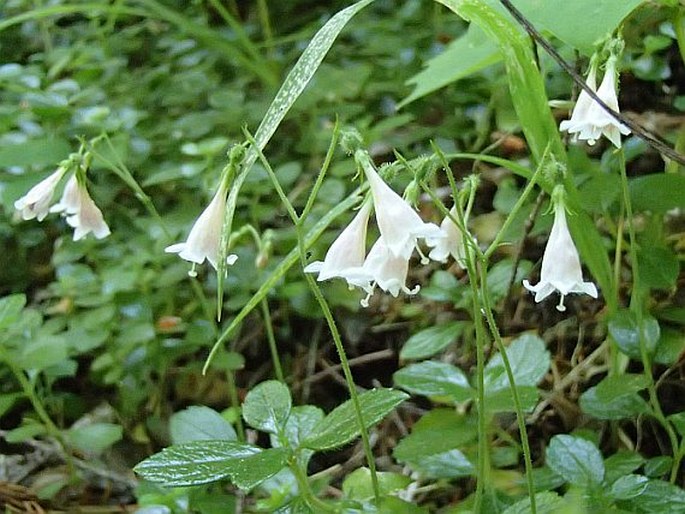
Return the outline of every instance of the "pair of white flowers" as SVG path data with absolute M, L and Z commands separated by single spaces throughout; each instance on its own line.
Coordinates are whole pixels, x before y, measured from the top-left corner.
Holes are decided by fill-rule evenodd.
M 630 134 L 630 129 L 618 121 L 594 100 L 590 96 L 586 91 L 582 90 L 579 95 L 570 119 L 561 122 L 560 129 L 576 136 L 579 140 L 585 140 L 592 146 L 603 135 L 613 143 L 617 148 L 621 148 L 621 134 L 626 135 Z M 586 81 L 587 86 L 609 107 L 616 112 L 620 112 L 617 97 L 617 74 L 616 65 L 617 57 L 612 55 L 607 61 L 603 78 L 598 89 L 596 85 L 596 80 L 598 66 L 596 56 L 591 60 L 589 72 Z
M 432 249 L 428 257 L 444 262 L 451 253 L 456 259 L 462 259 L 464 255 L 462 234 L 447 217 L 440 227 L 432 223 L 424 223 L 415 210 L 383 181 L 365 155 L 360 159 L 370 188 L 372 201 L 366 200 L 352 221 L 331 245 L 323 261 L 317 261 L 308 265 L 303 271 L 317 273 L 319 281 L 335 278 L 344 278 L 350 286 L 361 287 L 368 294 L 361 302 L 364 307 L 377 286 L 397 298 L 401 291 L 410 295 L 419 292 L 419 285 L 410 289 L 406 284 L 410 258 L 416 248 L 425 263 L 428 259 L 422 254 L 417 241 L 422 238 Z M 366 250 L 367 227 L 372 207 L 374 208 L 380 235 L 367 255 Z
M 56 171 L 30 189 L 25 195 L 16 201 L 14 205 L 24 220 L 36 219 L 41 222 L 49 212 L 58 212 L 64 215 L 68 224 L 75 229 L 73 238 L 76 242 L 92 232 L 97 239 L 102 239 L 110 234 L 110 230 L 103 217 L 102 213 L 89 195 L 85 182 L 85 178 L 79 178 L 75 171 L 67 181 L 60 201 L 51 206 L 52 199 L 57 186 L 69 169 L 65 166 L 60 166 Z

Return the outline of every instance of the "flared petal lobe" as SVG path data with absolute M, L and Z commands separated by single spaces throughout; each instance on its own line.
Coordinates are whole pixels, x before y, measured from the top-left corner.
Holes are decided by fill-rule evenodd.
M 591 282 L 583 282 L 582 270 L 578 253 L 570 234 L 567 224 L 564 204 L 557 203 L 554 210 L 555 217 L 552 229 L 543 255 L 540 282 L 533 286 L 526 280 L 522 281 L 525 288 L 535 293 L 535 301 L 540 302 L 555 291 L 559 291 L 560 299 L 557 309 L 561 311 L 565 311 L 564 297 L 571 293 L 585 293 L 596 299 L 598 294 L 595 284 Z
M 49 211 L 51 201 L 56 187 L 66 172 L 65 168 L 61 167 L 31 188 L 24 196 L 15 201 L 14 206 L 21 214 L 23 220 L 30 220 L 35 218 L 41 222 L 47 215 Z

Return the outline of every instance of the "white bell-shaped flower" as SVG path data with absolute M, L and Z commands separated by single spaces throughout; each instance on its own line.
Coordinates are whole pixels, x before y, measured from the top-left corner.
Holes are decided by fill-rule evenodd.
M 570 120 L 561 121 L 560 130 L 567 131 L 571 134 L 576 134 L 577 139 L 586 140 L 590 145 L 594 145 L 597 139 L 603 135 L 617 147 L 621 147 L 621 134 L 628 135 L 631 131 L 607 112 L 583 90 L 580 94 Z M 597 66 L 593 59 L 586 83 L 606 105 L 615 111 L 619 112 L 616 77 L 616 56 L 611 56 L 607 61 L 604 75 L 598 90 L 596 86 L 596 70 Z
M 354 277 L 358 276 L 357 270 L 362 267 L 365 257 L 367 227 L 372 205 L 370 201 L 366 201 L 350 223 L 340 234 L 330 247 L 323 261 L 316 261 L 305 267 L 304 271 L 310 273 L 318 273 L 317 281 L 321 281 L 336 277 L 346 278 L 351 286 L 364 287 L 364 284 L 368 284 L 368 280 L 355 281 Z M 353 274 L 349 274 L 352 270 Z
M 393 256 L 408 260 L 417 244 L 417 238 L 423 238 L 439 239 L 445 237 L 436 224 L 423 222 L 415 210 L 386 184 L 374 169 L 372 165 L 369 163 L 363 168 L 371 189 L 378 227 L 385 244 Z
M 17 210 L 21 212 L 22 219 L 29 220 L 36 218 L 38 221 L 42 221 L 48 214 L 50 205 L 55 189 L 67 170 L 65 167 L 60 166 L 57 170 L 34 186 L 22 197 L 15 201 L 14 206 Z
M 195 275 L 194 264 L 202 264 L 206 258 L 216 270 L 219 256 L 220 239 L 226 210 L 227 192 L 227 186 L 222 183 L 211 201 L 195 222 L 186 241 L 169 246 L 164 250 L 168 253 L 178 253 L 181 258 L 193 263 L 193 269 L 190 273 L 191 277 Z M 227 255 L 227 265 L 233 265 L 237 259 L 237 255 Z
M 429 258 L 441 262 L 446 262 L 450 255 L 454 258 L 457 264 L 463 268 L 466 266 L 466 251 L 463 234 L 449 216 L 446 216 L 441 223 L 440 229 L 445 236 L 440 238 L 427 238 L 426 243 L 433 247 L 429 254 Z M 456 218 L 456 205 L 449 211 L 452 216 Z
M 63 212 L 69 225 L 74 228 L 73 240 L 77 241 L 83 238 L 88 234 L 92 232 L 97 239 L 101 239 L 107 237 L 111 232 L 103 217 L 102 213 L 90 196 L 87 190 L 86 185 L 78 180 L 76 174 L 73 174 L 67 182 L 64 189 L 61 200 L 50 209 L 51 212 Z
M 564 297 L 571 293 L 584 293 L 594 298 L 598 296 L 597 288 L 593 282 L 583 282 L 582 271 L 578 252 L 574 244 L 567 225 L 562 186 L 557 186 L 553 194 L 554 208 L 554 220 L 551 232 L 543 255 L 540 282 L 533 286 L 526 280 L 522 281 L 525 288 L 535 293 L 535 301 L 539 303 L 555 291 L 559 291 L 560 299 L 557 309 L 562 312 L 566 310 L 564 303 Z
M 347 270 L 348 281 L 363 288 L 367 292 L 367 296 L 361 302 L 362 306 L 367 307 L 370 298 L 374 291 L 376 286 L 395 297 L 397 297 L 401 291 L 409 295 L 418 293 L 420 286 L 409 289 L 406 285 L 408 270 L 408 259 L 394 255 L 386 244 L 382 234 L 372 247 L 361 268 Z

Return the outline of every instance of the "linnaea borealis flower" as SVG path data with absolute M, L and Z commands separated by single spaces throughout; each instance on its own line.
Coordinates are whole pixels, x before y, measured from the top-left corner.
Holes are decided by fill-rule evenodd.
M 207 259 L 216 271 L 218 262 L 221 234 L 226 210 L 227 194 L 228 185 L 223 181 L 209 204 L 195 222 L 186 241 L 169 246 L 164 250 L 168 253 L 178 253 L 181 258 L 193 263 L 193 269 L 188 273 L 192 276 L 196 275 L 194 269 L 196 264 L 201 264 Z M 233 265 L 237 259 L 237 255 L 227 255 L 227 265 Z
M 367 227 L 372 205 L 370 201 L 365 201 L 361 208 L 349 224 L 331 245 L 323 261 L 316 261 L 305 267 L 303 271 L 318 273 L 317 281 L 321 281 L 336 277 L 345 278 L 351 286 L 363 287 L 368 281 L 354 279 L 359 276 L 358 271 L 362 266 L 365 260 Z
M 565 211 L 563 186 L 556 186 L 552 196 L 554 207 L 554 220 L 551 232 L 543 255 L 540 282 L 534 286 L 530 284 L 528 280 L 524 280 L 523 284 L 525 288 L 535 293 L 535 301 L 540 302 L 557 290 L 561 296 L 557 309 L 562 312 L 566 310 L 564 303 L 564 297 L 571 293 L 584 293 L 594 298 L 598 296 L 597 288 L 593 282 L 583 282 L 582 271 L 579 256 L 568 228 Z
M 17 210 L 21 212 L 22 219 L 27 220 L 36 219 L 40 222 L 47 216 L 55 189 L 64 175 L 67 171 L 66 167 L 60 166 L 57 170 L 34 186 L 22 197 L 15 201 L 14 206 Z
M 621 148 L 621 134 L 626 135 L 630 134 L 630 129 L 618 121 L 601 106 L 591 98 L 589 94 L 583 90 L 579 95 L 570 120 L 561 121 L 560 130 L 575 134 L 578 139 L 587 141 L 592 146 L 601 135 L 607 137 L 617 148 Z M 596 75 L 597 67 L 596 58 L 592 60 L 586 83 L 606 105 L 615 111 L 619 112 L 617 93 L 617 76 L 616 63 L 617 57 L 612 55 L 607 61 L 603 78 L 598 90 L 596 86 Z
M 378 174 L 369 160 L 365 158 L 362 162 L 365 174 L 371 189 L 378 227 L 386 246 L 393 255 L 408 260 L 417 246 L 417 238 L 424 238 L 434 241 L 445 236 L 438 226 L 432 223 L 425 223 L 414 209 L 401 197 L 388 186 Z
M 429 254 L 429 258 L 441 262 L 445 262 L 450 255 L 454 258 L 458 265 L 464 268 L 466 265 L 466 251 L 463 234 L 449 216 L 446 216 L 441 223 L 440 229 L 444 235 L 444 237 L 434 239 L 429 237 L 426 241 L 428 245 L 433 247 Z M 456 217 L 456 204 L 450 211 L 450 215 Z
M 97 239 L 101 239 L 107 237 L 111 233 L 109 228 L 104 219 L 101 211 L 96 205 L 90 196 L 84 181 L 78 179 L 77 174 L 75 172 L 67 182 L 64 189 L 61 200 L 50 209 L 51 212 L 63 212 L 69 225 L 74 228 L 73 240 L 77 241 L 83 238 L 88 234 L 92 232 Z

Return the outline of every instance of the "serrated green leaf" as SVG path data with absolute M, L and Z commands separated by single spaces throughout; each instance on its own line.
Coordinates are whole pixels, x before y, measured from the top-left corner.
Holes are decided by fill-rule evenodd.
M 546 463 L 553 471 L 565 479 L 569 483 L 583 487 L 598 486 L 602 483 L 605 473 L 605 468 L 601 454 L 595 445 L 585 439 L 569 435 L 562 434 L 553 437 L 546 451 Z
M 170 433 L 173 444 L 178 444 L 204 440 L 225 440 L 232 441 L 238 439 L 235 430 L 231 424 L 218 413 L 212 409 L 204 406 L 192 406 L 173 415 L 170 420 Z
M 639 266 L 640 278 L 644 287 L 659 289 L 670 289 L 675 288 L 680 269 L 680 264 L 678 258 L 674 252 L 668 248 L 653 245 L 639 249 L 637 257 Z
M 283 448 L 263 450 L 255 446 L 235 441 L 196 441 L 169 447 L 138 464 L 133 470 L 146 479 L 170 487 L 189 486 L 210 483 L 229 477 L 239 488 L 248 489 L 275 474 L 285 465 L 287 454 Z
M 288 388 L 283 384 L 277 381 L 267 381 L 259 384 L 252 389 L 247 395 L 244 402 L 242 410 L 243 417 L 248 424 L 257 429 L 270 433 L 275 434 L 282 430 L 288 418 L 291 409 L 292 401 Z
M 475 392 L 469 384 L 468 379 L 462 370 L 448 363 L 432 361 L 426 361 L 412 364 L 396 372 L 393 376 L 395 384 L 412 393 L 429 396 L 447 397 L 456 403 L 467 401 L 474 397 Z
M 403 346 L 400 352 L 400 359 L 405 360 L 416 360 L 428 358 L 440 352 L 459 337 L 468 323 L 461 320 L 431 327 L 420 331 L 410 337 Z
M 311 434 L 302 442 L 302 446 L 316 450 L 327 450 L 342 446 L 357 437 L 360 432 L 354 407 L 352 401 L 348 400 L 328 414 L 315 428 Z M 403 401 L 408 398 L 407 394 L 397 390 L 380 388 L 367 391 L 359 395 L 359 401 L 365 426 L 370 427 L 377 423 Z
M 292 408 L 284 429 L 284 433 L 288 441 L 292 448 L 296 448 L 300 446 L 301 442 L 309 436 L 317 425 L 324 417 L 324 413 L 320 408 L 309 405 L 297 406 Z M 272 446 L 279 446 L 278 438 L 272 436 Z
M 23 294 L 14 294 L 0 299 L 0 330 L 9 326 L 17 320 L 22 310 L 26 304 L 26 296 Z

